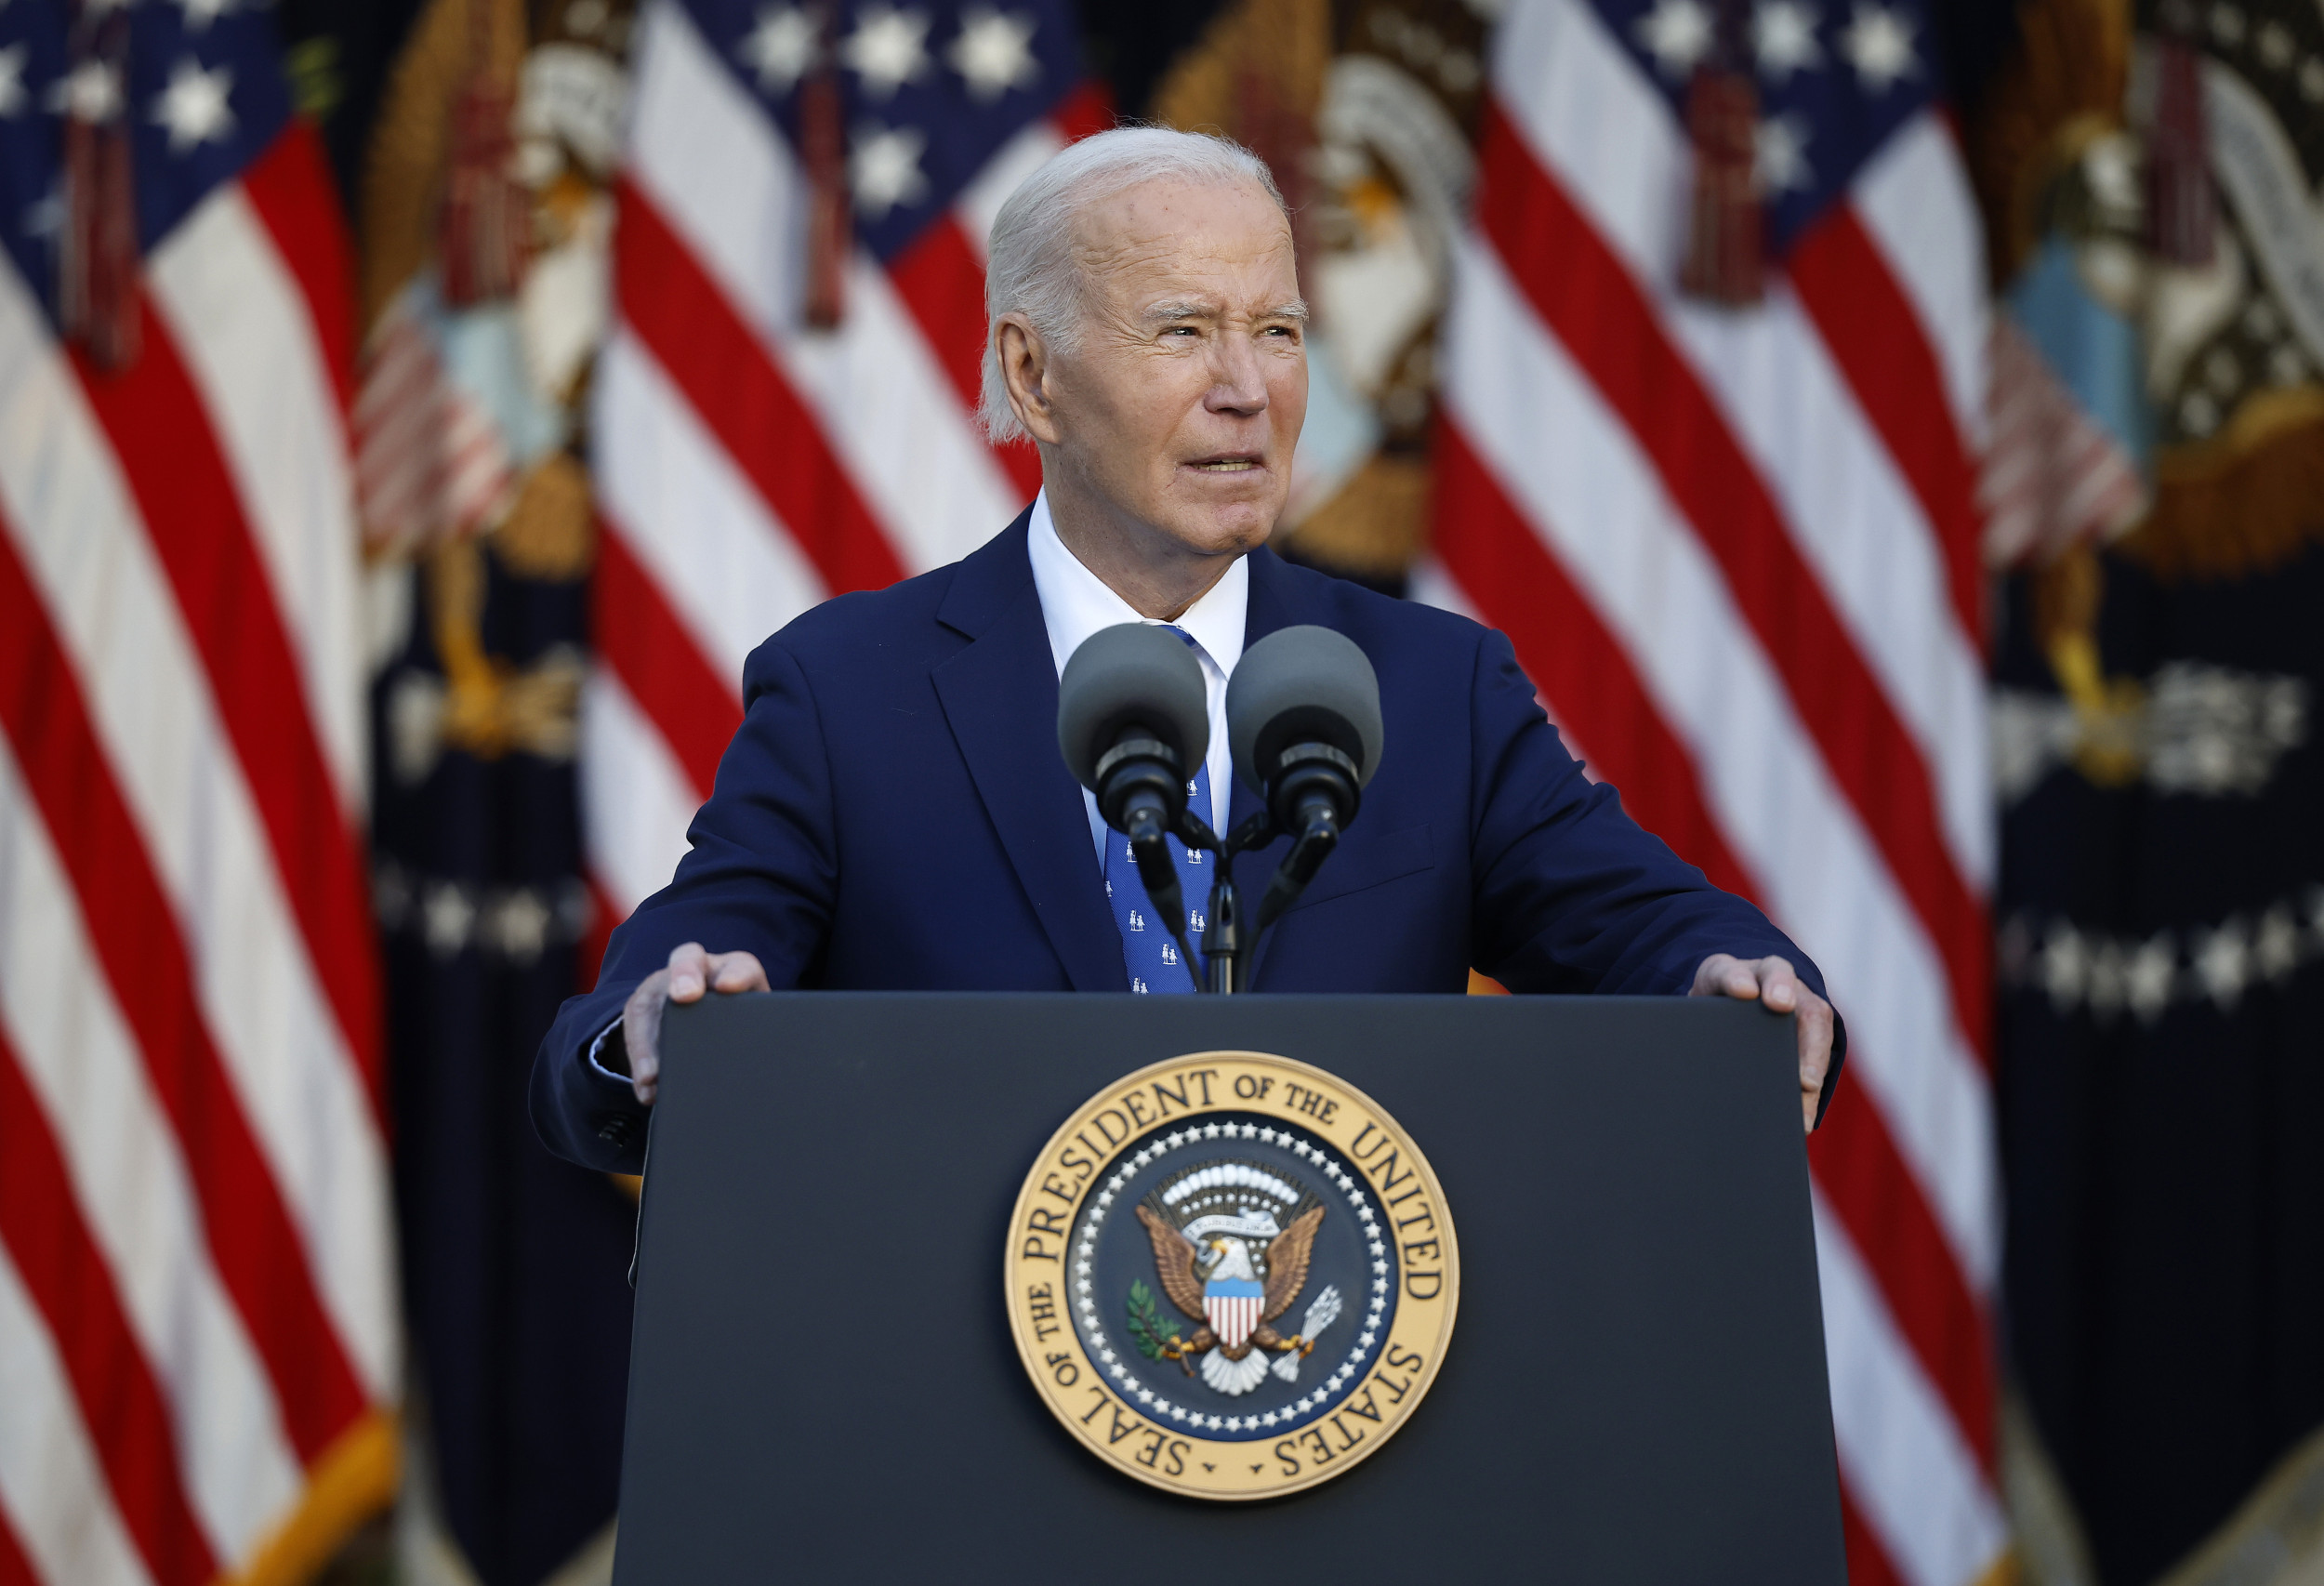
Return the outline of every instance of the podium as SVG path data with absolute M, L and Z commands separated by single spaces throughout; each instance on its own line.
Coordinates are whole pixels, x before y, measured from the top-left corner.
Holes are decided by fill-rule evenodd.
M 791 993 L 714 999 L 670 1011 L 642 1205 L 615 1583 L 1180 1578 L 1217 1566 L 1290 1581 L 1336 1577 L 1810 1586 L 1846 1579 L 1791 1022 L 1725 999 Z M 1094 1093 L 1145 1064 L 1208 1051 L 1263 1051 L 1317 1065 L 1378 1100 L 1429 1157 L 1459 1234 L 1458 1317 L 1433 1386 L 1395 1436 L 1344 1476 L 1290 1496 L 1246 1503 L 1198 1502 L 1128 1480 L 1077 1444 L 1043 1404 L 1012 1343 L 1001 1277 L 1012 1206 L 1044 1141 Z

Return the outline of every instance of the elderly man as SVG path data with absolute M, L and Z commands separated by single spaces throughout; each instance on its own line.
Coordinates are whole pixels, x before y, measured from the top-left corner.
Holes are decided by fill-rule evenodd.
M 658 1073 L 657 1032 L 667 1002 L 772 987 L 1189 991 L 1137 876 L 1060 760 L 1054 734 L 1058 674 L 1083 639 L 1116 622 L 1167 622 L 1193 647 L 1208 681 L 1215 731 L 1193 802 L 1219 831 L 1257 804 L 1228 764 L 1224 684 L 1248 643 L 1294 623 L 1332 627 L 1364 648 L 1381 680 L 1387 748 L 1357 824 L 1248 966 L 1254 990 L 1290 992 L 1459 992 L 1473 963 L 1518 991 L 1726 995 L 1797 1014 L 1803 1119 L 1812 1127 L 1840 1055 L 1816 970 L 1753 906 L 1718 891 L 1625 816 L 1613 788 L 1589 782 L 1543 717 L 1505 639 L 1468 621 L 1288 566 L 1264 548 L 1284 504 L 1307 393 L 1304 322 L 1286 209 L 1263 164 L 1223 140 L 1156 129 L 1118 129 L 1071 146 L 1029 178 L 997 216 L 990 244 L 984 418 L 997 440 L 1029 435 L 1042 457 L 1044 488 L 1028 511 L 963 562 L 882 591 L 838 598 L 797 619 L 750 656 L 746 711 L 673 881 L 615 932 L 598 990 L 569 1001 L 542 1046 L 533 1078 L 533 1117 L 553 1148 L 594 1168 L 637 1170 Z M 1240 860 L 1237 881 L 1263 886 L 1282 842 Z M 1204 872 L 1181 850 L 1195 908 Z

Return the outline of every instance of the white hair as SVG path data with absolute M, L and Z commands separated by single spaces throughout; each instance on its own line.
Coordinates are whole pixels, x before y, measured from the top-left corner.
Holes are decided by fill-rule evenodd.
M 1152 126 L 1124 126 L 1099 133 L 1066 147 L 1028 176 L 1000 206 L 990 230 L 985 274 L 987 319 L 979 417 L 993 442 L 1005 443 L 1027 436 L 1010 403 L 994 328 L 1004 314 L 1023 314 L 1052 352 L 1070 352 L 1084 309 L 1083 282 L 1075 252 L 1075 224 L 1085 210 L 1138 185 L 1159 178 L 1213 186 L 1258 185 L 1281 208 L 1285 201 L 1266 164 L 1252 152 L 1225 138 Z

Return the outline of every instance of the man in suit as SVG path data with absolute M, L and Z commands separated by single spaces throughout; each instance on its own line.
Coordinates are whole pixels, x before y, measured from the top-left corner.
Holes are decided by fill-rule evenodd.
M 1159 129 L 1120 129 L 1073 145 L 1031 177 L 996 218 L 989 260 L 984 421 L 998 440 L 1029 434 L 1042 456 L 1044 489 L 1029 510 L 963 562 L 878 592 L 842 596 L 801 616 L 754 652 L 745 672 L 746 712 L 676 875 L 614 935 L 598 989 L 566 1003 L 533 1072 L 532 1113 L 551 1147 L 587 1166 L 637 1171 L 658 1074 L 659 1023 L 668 1002 L 773 987 L 1190 991 L 1120 839 L 1109 837 L 1060 757 L 1055 735 L 1059 672 L 1080 641 L 1115 622 L 1168 622 L 1194 650 L 1207 680 L 1214 732 L 1191 802 L 1221 832 L 1259 805 L 1228 761 L 1224 686 L 1244 648 L 1283 626 L 1321 624 L 1354 640 L 1380 678 L 1386 748 L 1340 848 L 1248 960 L 1251 988 L 1277 992 L 1460 992 L 1474 964 L 1517 991 L 1727 995 L 1797 1014 L 1803 1120 L 1812 1128 L 1844 1045 L 1815 967 L 1750 905 L 1718 891 L 1624 815 L 1614 788 L 1591 783 L 1545 720 L 1505 638 L 1461 618 L 1291 567 L 1263 548 L 1285 501 L 1307 392 L 1303 321 L 1287 212 L 1263 164 L 1231 143 Z M 1255 895 L 1285 852 L 1284 839 L 1238 860 L 1235 879 Z M 1192 907 L 1201 908 L 1210 860 L 1173 845 Z

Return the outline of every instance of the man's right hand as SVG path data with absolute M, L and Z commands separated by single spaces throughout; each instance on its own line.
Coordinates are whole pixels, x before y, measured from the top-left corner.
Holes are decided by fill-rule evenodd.
M 659 1069 L 658 1037 L 665 1008 L 671 1002 L 691 1003 L 699 1000 L 708 989 L 729 994 L 771 990 L 766 972 L 751 952 L 708 953 L 697 943 L 686 943 L 672 950 L 666 967 L 643 980 L 629 998 L 623 1012 L 623 1038 L 632 1088 L 641 1105 L 652 1106 L 656 1095 Z

